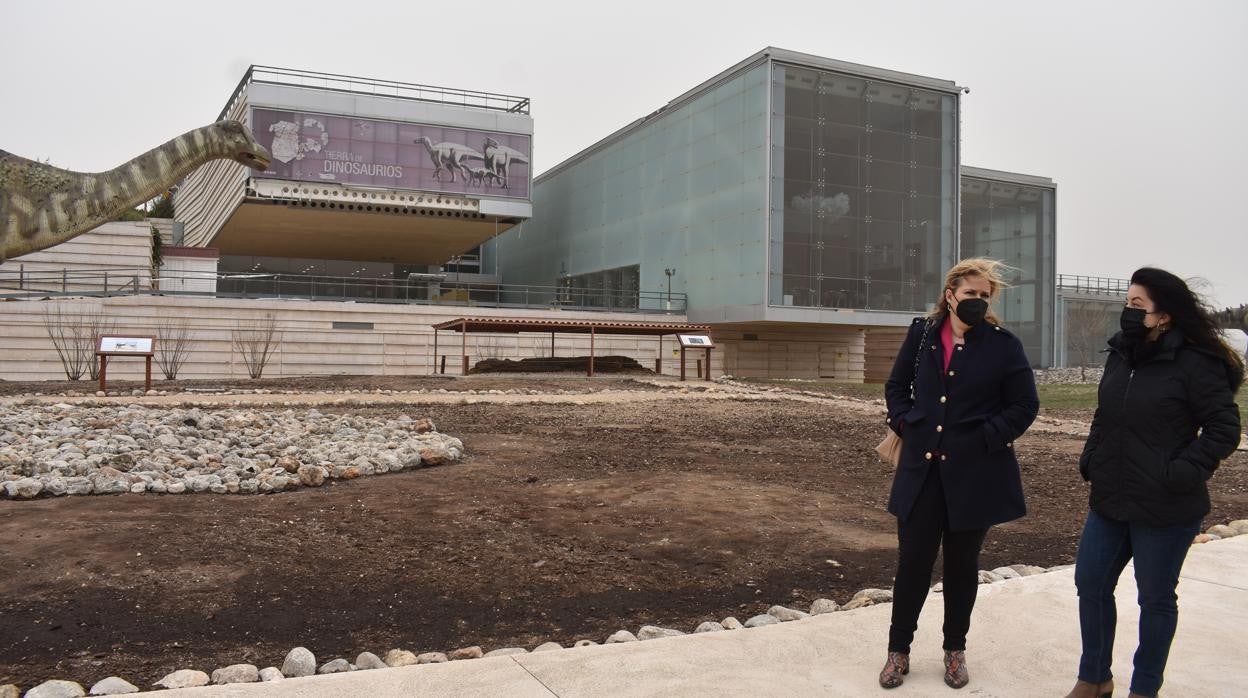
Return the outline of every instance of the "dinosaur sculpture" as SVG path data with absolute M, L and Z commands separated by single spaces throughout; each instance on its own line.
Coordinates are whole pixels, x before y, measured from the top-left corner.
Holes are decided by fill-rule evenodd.
M 0 261 L 57 245 L 113 219 L 124 211 L 161 193 L 201 165 L 214 159 L 231 159 L 259 171 L 267 170 L 271 154 L 254 139 L 247 127 L 237 121 L 221 121 L 184 134 L 133 159 L 110 171 L 98 173 L 78 173 L 30 160 L 0 150 Z
M 444 169 L 450 172 L 450 182 L 456 182 L 455 175 L 457 169 L 466 181 L 470 179 L 469 169 L 465 163 L 468 159 L 485 160 L 485 156 L 467 146 L 455 143 L 445 142 L 435 144 L 427 137 L 423 136 L 414 140 L 414 143 L 423 144 L 427 150 L 434 166 L 434 178 L 440 180 L 441 174 Z
M 508 180 L 510 163 L 514 162 L 526 164 L 530 161 L 524 154 L 507 146 L 503 146 L 495 139 L 489 137 L 485 138 L 484 157 L 486 168 L 495 173 L 501 181 L 503 188 L 509 188 Z

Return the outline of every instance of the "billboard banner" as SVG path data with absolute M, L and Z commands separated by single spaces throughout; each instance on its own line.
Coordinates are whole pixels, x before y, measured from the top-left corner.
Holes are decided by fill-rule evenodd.
M 251 109 L 252 127 L 257 140 L 268 146 L 273 157 L 269 169 L 257 176 L 312 182 L 365 185 L 377 187 L 529 199 L 531 175 L 531 139 L 528 135 L 501 133 L 458 128 L 257 108 Z

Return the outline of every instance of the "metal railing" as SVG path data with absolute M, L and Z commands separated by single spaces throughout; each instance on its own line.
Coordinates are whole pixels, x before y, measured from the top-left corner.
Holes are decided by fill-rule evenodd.
M 687 306 L 686 294 L 661 291 L 635 291 L 558 286 L 469 283 L 425 274 L 408 279 L 313 276 L 261 273 L 163 272 L 153 279 L 148 269 L 119 268 L 104 270 L 58 270 L 52 271 L 0 270 L 0 298 L 27 299 L 68 296 L 106 297 L 124 295 L 177 295 L 231 298 L 268 298 L 457 306 L 552 308 L 622 312 L 685 313 Z
M 251 65 L 221 112 L 219 119 L 227 118 L 248 84 L 252 82 L 313 88 L 330 91 L 387 97 L 523 114 L 529 114 L 530 104 L 529 98 L 510 95 L 440 87 L 411 83 L 267 66 Z
M 1057 278 L 1057 285 L 1059 289 L 1079 292 L 1105 294 L 1122 295 L 1126 293 L 1131 282 L 1126 279 L 1103 277 L 1059 274 Z

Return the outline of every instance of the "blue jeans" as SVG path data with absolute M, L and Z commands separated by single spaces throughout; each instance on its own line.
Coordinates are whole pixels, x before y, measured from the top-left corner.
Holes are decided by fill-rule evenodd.
M 1193 539 L 1200 531 L 1201 520 L 1177 526 L 1154 527 L 1113 520 L 1090 511 L 1080 540 L 1074 580 L 1078 589 L 1082 650 L 1078 678 L 1091 683 L 1099 683 L 1111 679 L 1111 664 L 1117 617 L 1114 592 L 1119 577 L 1128 561 L 1133 558 L 1140 610 L 1139 636 L 1130 691 L 1145 696 L 1156 696 L 1162 685 L 1164 671 L 1178 619 L 1176 588 L 1180 571 Z

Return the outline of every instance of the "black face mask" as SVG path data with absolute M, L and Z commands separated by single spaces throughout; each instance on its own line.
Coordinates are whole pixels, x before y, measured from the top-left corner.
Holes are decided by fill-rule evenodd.
M 960 320 L 969 326 L 973 327 L 978 325 L 984 321 L 988 310 L 989 305 L 986 300 L 977 298 L 971 298 L 960 301 L 956 307 L 955 314 Z
M 1147 335 L 1151 328 L 1145 325 L 1144 321 L 1147 314 L 1145 310 L 1137 308 L 1125 307 L 1120 316 L 1120 326 L 1122 330 L 1123 338 L 1129 341 L 1134 342 L 1141 340 Z

